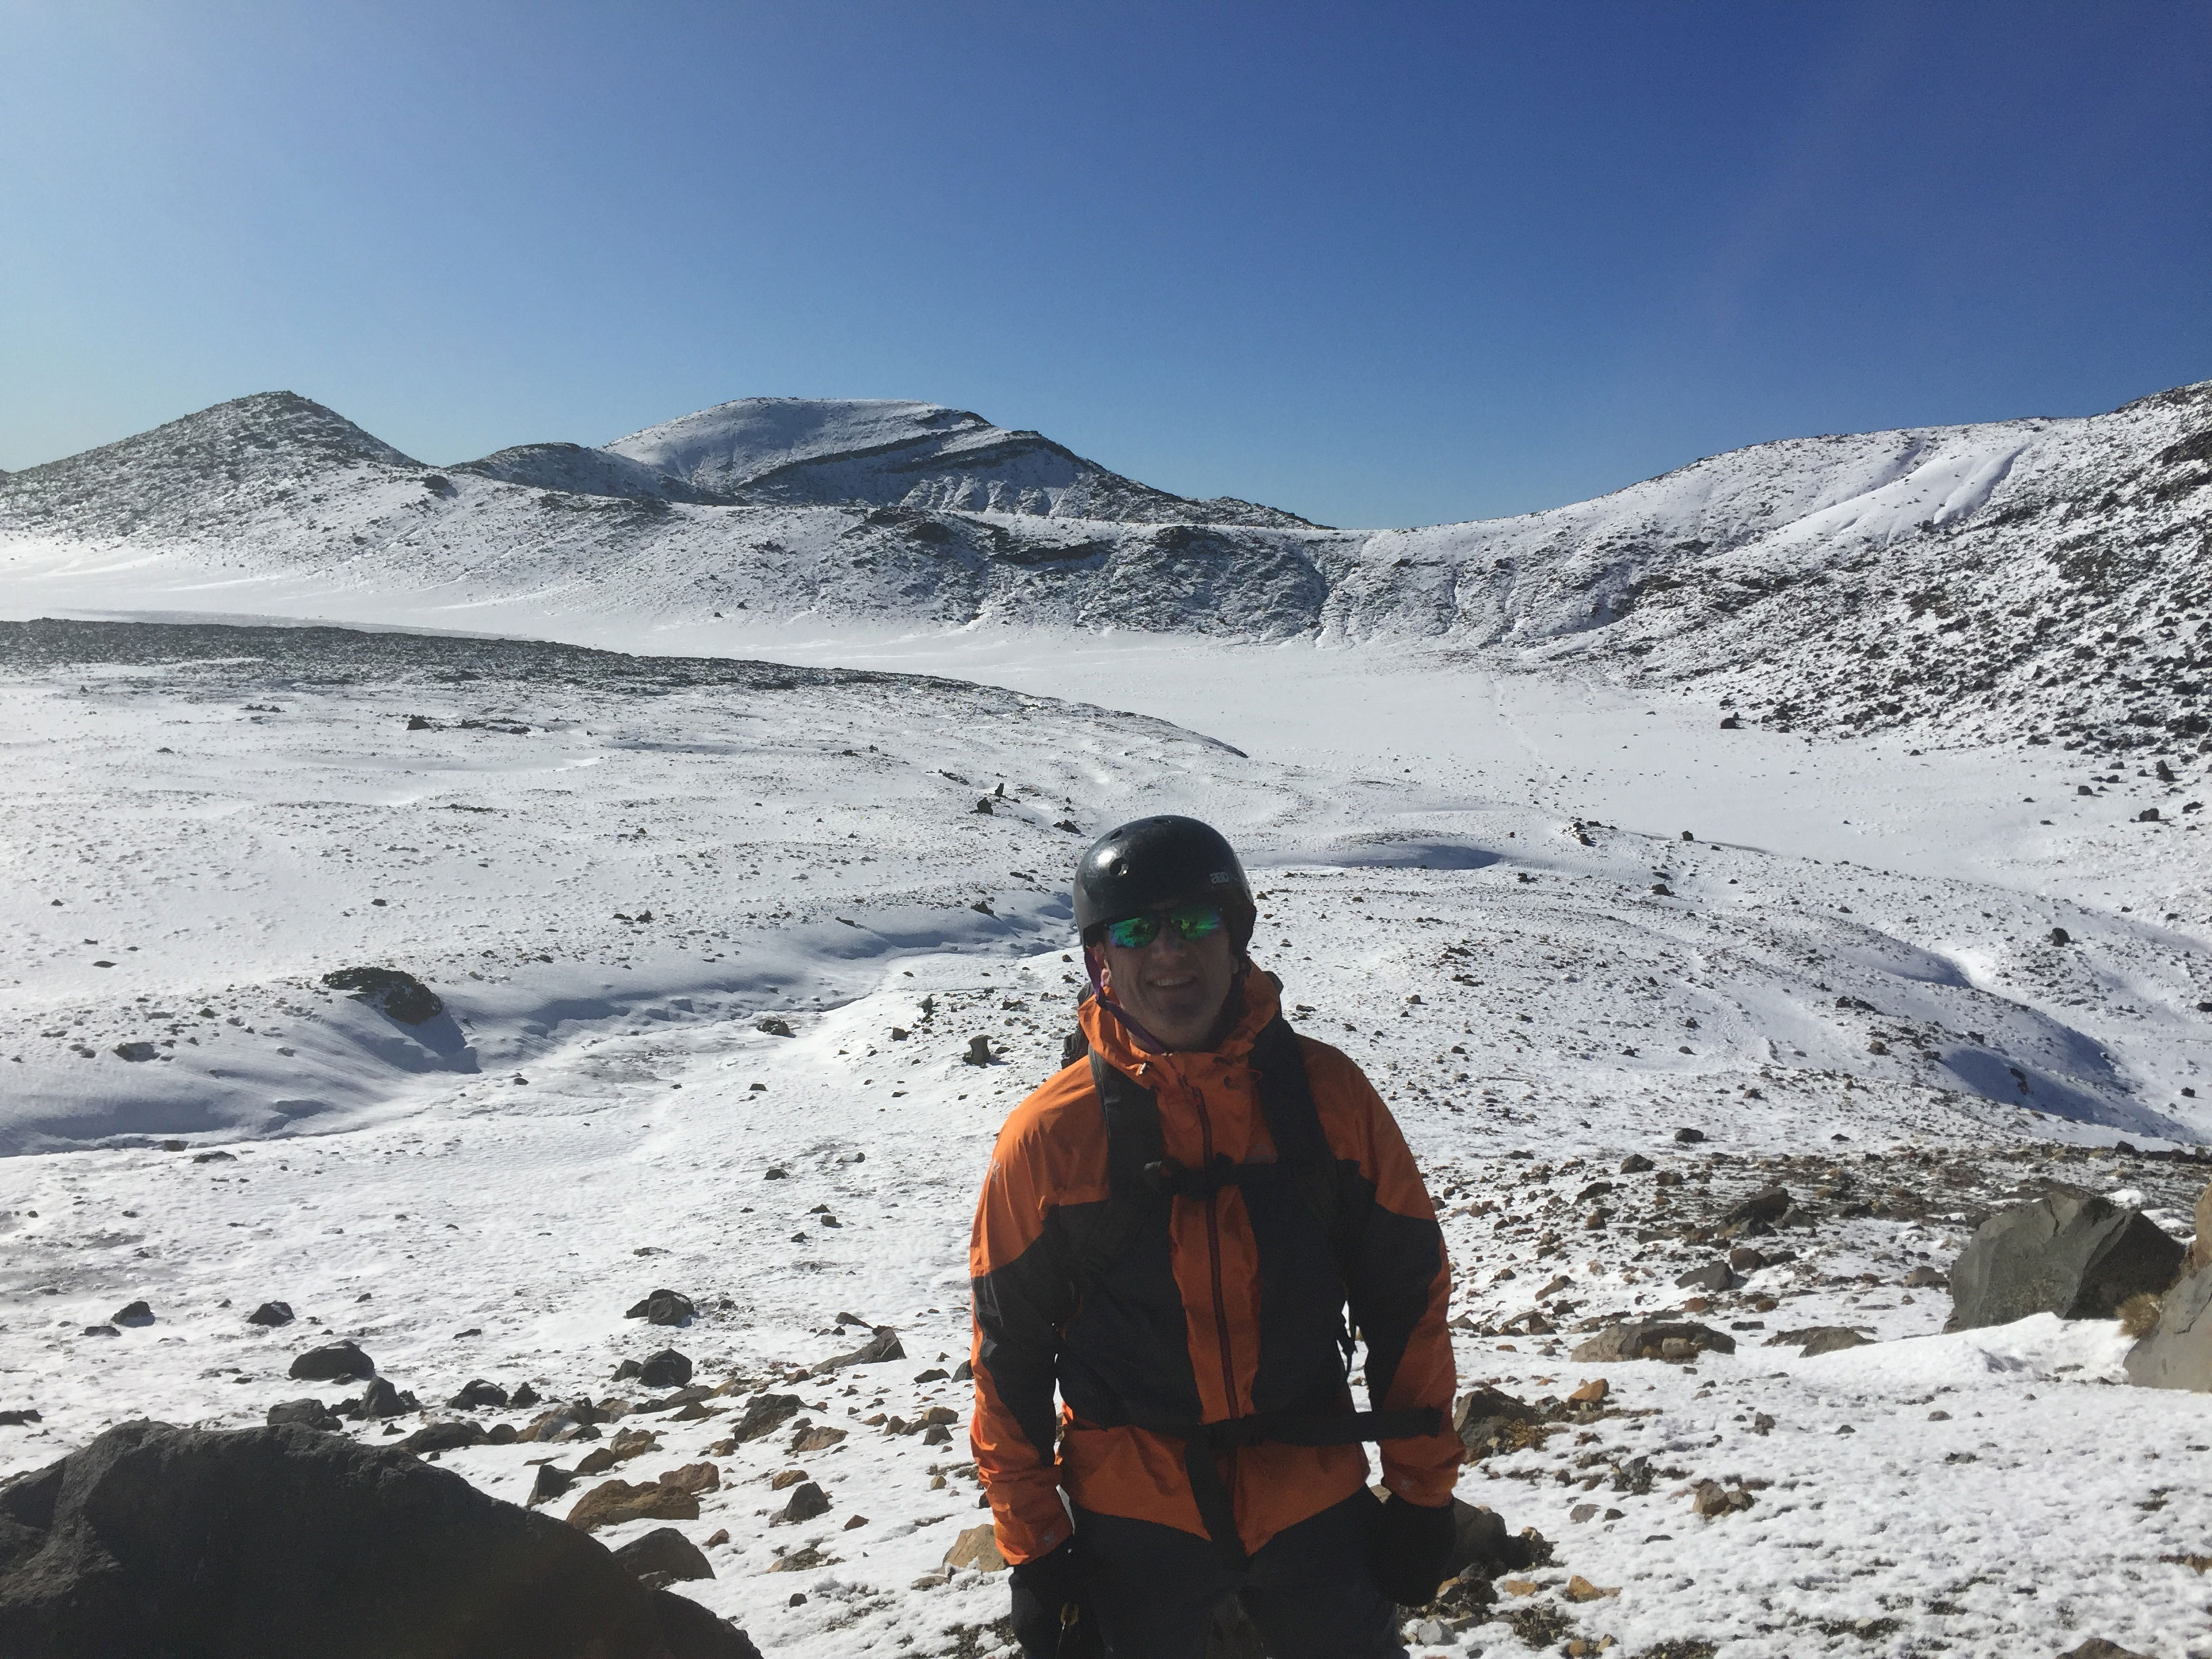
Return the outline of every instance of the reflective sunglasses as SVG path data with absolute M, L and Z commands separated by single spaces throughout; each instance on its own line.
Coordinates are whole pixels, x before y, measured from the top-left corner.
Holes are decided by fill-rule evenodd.
M 1113 945 L 1121 949 L 1139 950 L 1150 945 L 1165 927 L 1170 927 L 1182 941 L 1194 942 L 1220 932 L 1225 925 L 1220 907 L 1208 903 L 1191 903 L 1160 912 L 1145 914 L 1111 922 L 1105 928 L 1105 939 Z

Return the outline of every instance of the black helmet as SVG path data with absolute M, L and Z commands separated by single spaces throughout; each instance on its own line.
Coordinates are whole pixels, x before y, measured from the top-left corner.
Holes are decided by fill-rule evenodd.
M 1086 942 L 1107 923 L 1178 902 L 1207 899 L 1220 903 L 1240 951 L 1249 944 L 1256 914 L 1249 883 L 1234 850 L 1218 831 L 1197 819 L 1179 816 L 1158 816 L 1126 823 L 1097 840 L 1079 860 L 1074 883 L 1074 911 L 1079 932 Z

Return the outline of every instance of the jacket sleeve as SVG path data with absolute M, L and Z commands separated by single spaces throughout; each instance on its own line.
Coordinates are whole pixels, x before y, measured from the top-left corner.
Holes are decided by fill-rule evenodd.
M 1449 1267 L 1434 1207 L 1398 1125 L 1368 1080 L 1346 1061 L 1364 1119 L 1360 1164 L 1374 1194 L 1358 1242 L 1350 1299 L 1353 1321 L 1368 1349 L 1365 1372 L 1370 1402 L 1375 1410 L 1434 1407 L 1440 1413 L 1437 1434 L 1382 1442 L 1384 1486 L 1413 1503 L 1434 1506 L 1448 1501 L 1456 1480 L 1463 1449 L 1449 1425 L 1456 1383 L 1455 1359 L 1445 1323 L 1450 1285 Z
M 970 1243 L 975 1406 L 970 1439 L 976 1468 L 991 1503 L 997 1544 L 1006 1560 L 1017 1564 L 1043 1555 L 1070 1535 L 1072 1527 L 1059 1492 L 1055 1387 L 1059 1332 L 1070 1315 L 1070 1290 L 1046 1232 L 1050 1218 L 1048 1186 L 1035 1141 L 1018 1127 L 1027 1115 L 1019 1113 L 1001 1133 L 978 1205 Z

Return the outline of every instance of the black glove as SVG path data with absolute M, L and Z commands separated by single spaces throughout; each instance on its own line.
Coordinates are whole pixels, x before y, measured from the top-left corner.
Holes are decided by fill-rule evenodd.
M 1013 1632 L 1026 1659 L 1085 1659 L 1103 1652 L 1089 1599 L 1086 1576 L 1073 1536 L 1043 1556 L 1013 1566 L 1010 1571 Z
M 1394 1493 L 1382 1504 L 1370 1541 L 1370 1561 L 1377 1586 L 1395 1603 L 1404 1607 L 1425 1606 L 1435 1598 L 1454 1545 L 1456 1528 L 1452 1503 L 1435 1507 L 1417 1505 Z

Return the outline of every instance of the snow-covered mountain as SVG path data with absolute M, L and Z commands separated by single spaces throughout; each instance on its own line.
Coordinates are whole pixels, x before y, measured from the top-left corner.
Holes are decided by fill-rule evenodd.
M 915 401 L 758 398 L 727 403 L 644 429 L 606 446 L 606 449 L 729 502 L 861 503 L 898 507 L 1145 522 L 1200 522 L 1292 527 L 1306 524 L 1291 514 L 1231 498 L 1195 501 L 1176 497 L 1104 469 L 1035 432 L 1003 430 L 970 412 Z
M 1332 531 L 1242 502 L 1187 502 L 1112 474 L 1042 439 L 929 404 L 750 399 L 699 412 L 599 448 L 537 444 L 434 471 L 303 398 L 264 393 L 0 481 L 0 596 L 15 610 L 41 603 L 317 613 L 429 623 L 465 612 L 478 625 L 512 602 L 586 635 L 592 618 L 679 624 L 732 616 L 1197 631 L 1237 637 L 1409 640 L 1522 666 L 1571 666 L 1633 682 L 1687 683 L 1747 718 L 1788 726 L 1860 731 L 1904 723 L 2122 747 L 2195 738 L 2209 728 L 2197 642 L 2212 544 L 2212 381 L 2144 398 L 2109 415 L 1781 441 L 1712 458 L 1593 501 L 1509 519 L 1411 530 Z

